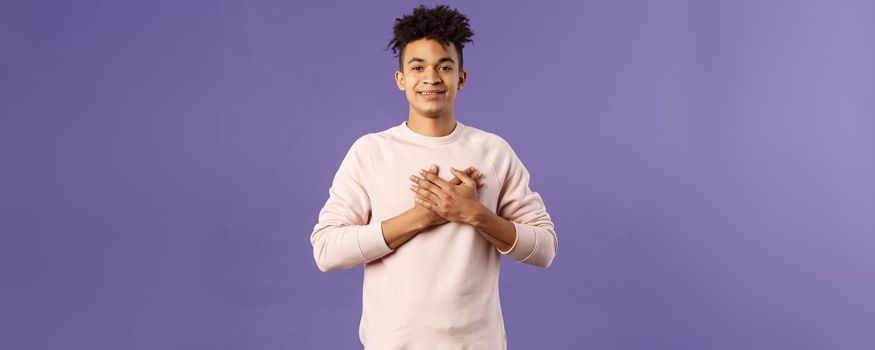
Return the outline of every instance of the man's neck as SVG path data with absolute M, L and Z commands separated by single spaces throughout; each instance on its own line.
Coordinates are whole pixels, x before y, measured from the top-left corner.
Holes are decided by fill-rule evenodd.
M 433 118 L 410 115 L 406 125 L 412 130 L 417 133 L 425 136 L 436 137 L 446 136 L 453 132 L 456 126 L 456 121 L 454 115 L 442 116 Z

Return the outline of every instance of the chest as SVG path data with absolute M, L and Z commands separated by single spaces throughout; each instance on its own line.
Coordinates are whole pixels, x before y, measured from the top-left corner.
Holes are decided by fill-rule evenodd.
M 399 214 L 415 206 L 415 194 L 408 189 L 412 183 L 409 178 L 412 174 L 419 176 L 420 169 L 427 169 L 433 164 L 438 165 L 438 176 L 447 182 L 455 177 L 450 168 L 463 169 L 470 167 L 480 171 L 483 175 L 483 184 L 478 190 L 478 196 L 481 203 L 495 213 L 501 182 L 502 175 L 496 174 L 502 169 L 494 169 L 492 163 L 478 147 L 462 147 L 428 148 L 424 147 L 400 152 L 387 151 L 381 154 L 381 160 L 374 170 L 370 183 L 369 194 L 372 206 L 372 214 L 374 218 L 383 219 L 389 218 Z

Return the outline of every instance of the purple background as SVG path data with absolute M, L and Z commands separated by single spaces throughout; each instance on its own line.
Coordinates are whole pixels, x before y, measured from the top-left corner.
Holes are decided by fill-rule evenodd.
M 560 243 L 554 264 L 546 270 L 504 260 L 500 292 L 511 349 L 875 349 L 875 38 L 875 4 L 870 1 L 688 1 L 492 2 L 456 4 L 471 19 L 476 41 L 464 50 L 469 82 L 457 100 L 457 119 L 507 138 L 532 174 L 532 188 L 541 194 L 555 222 Z M 308 238 L 342 157 L 357 136 L 396 125 L 407 118 L 407 102 L 391 80 L 397 61 L 386 48 L 394 21 L 419 3 L 195 1 L 4 1 L 0 7 L 0 232 L 0 349 L 352 349 L 358 347 L 362 269 L 319 273 Z

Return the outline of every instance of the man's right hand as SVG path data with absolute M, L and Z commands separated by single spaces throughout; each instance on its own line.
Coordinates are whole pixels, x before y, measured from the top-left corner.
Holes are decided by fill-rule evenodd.
M 448 222 L 448 221 L 431 210 L 416 203 L 414 209 L 418 210 L 427 218 L 428 226 L 440 225 Z M 483 183 L 482 177 L 482 173 L 481 173 L 472 167 L 469 167 L 462 171 L 462 172 L 471 177 L 477 182 L 478 188 L 482 187 Z M 448 182 L 457 186 L 463 182 L 457 177 L 455 176 Z M 438 174 L 438 168 L 435 166 L 428 170 L 430 172 L 434 174 Z

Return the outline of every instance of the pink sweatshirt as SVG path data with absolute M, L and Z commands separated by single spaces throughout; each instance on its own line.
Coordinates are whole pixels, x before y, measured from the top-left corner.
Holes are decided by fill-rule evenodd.
M 440 137 L 425 136 L 412 131 L 405 122 L 383 131 L 364 135 L 354 142 L 340 165 L 310 238 L 318 268 L 324 272 L 364 265 L 363 297 L 359 336 L 365 349 L 506 349 L 506 339 L 499 297 L 499 272 L 501 254 L 517 261 L 544 268 L 550 265 L 556 253 L 558 242 L 551 219 L 539 194 L 529 189 L 529 173 L 508 143 L 502 137 L 457 122 L 452 134 Z M 508 252 L 501 252 L 469 225 L 451 222 L 424 230 L 393 251 L 383 239 L 381 222 L 398 215 L 414 206 L 415 194 L 407 188 L 413 183 L 407 178 L 432 164 L 439 165 L 439 176 L 447 181 L 453 178 L 450 167 L 461 169 L 473 166 L 483 174 L 484 184 L 479 190 L 479 199 L 486 207 L 514 224 L 518 237 Z

